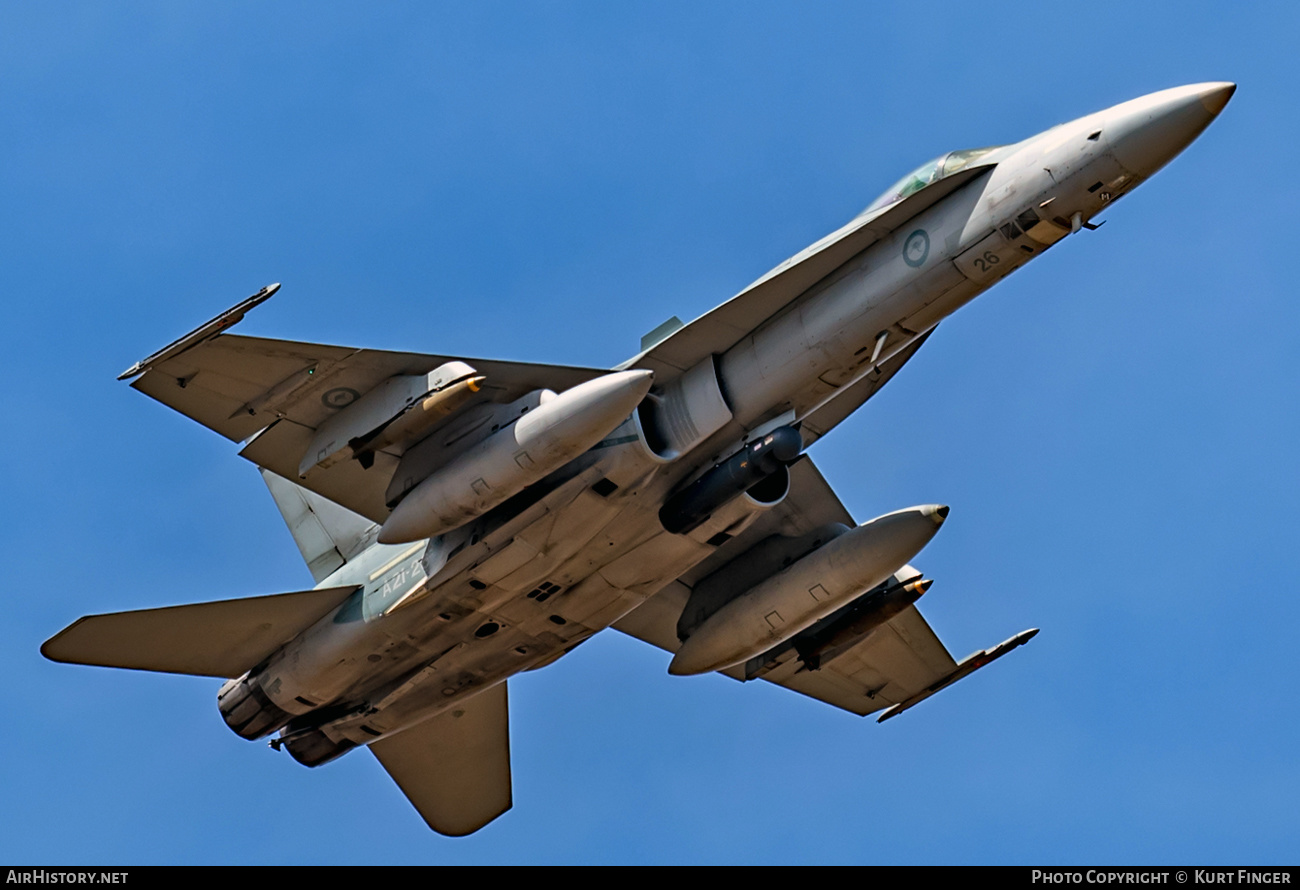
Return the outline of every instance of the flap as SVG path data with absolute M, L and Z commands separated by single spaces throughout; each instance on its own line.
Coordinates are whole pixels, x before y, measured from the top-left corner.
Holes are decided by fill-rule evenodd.
M 480 829 L 512 806 L 507 684 L 502 682 L 449 710 L 394 735 L 374 741 L 368 747 L 431 828 L 443 835 L 462 836 Z
M 814 671 L 806 670 L 792 648 L 779 657 L 777 665 L 759 674 L 761 678 L 860 715 L 865 715 L 905 700 L 951 674 L 958 665 L 914 605 L 910 606 L 866 637 Z
M 49 659 L 62 662 L 227 678 L 240 676 L 338 606 L 358 588 L 348 586 L 83 617 L 44 643 L 40 651 Z

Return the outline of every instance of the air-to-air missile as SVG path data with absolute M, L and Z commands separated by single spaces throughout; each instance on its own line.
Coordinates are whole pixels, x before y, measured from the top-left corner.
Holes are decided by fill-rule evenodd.
M 422 375 L 400 375 L 390 378 L 326 421 L 317 430 L 298 467 L 299 477 L 305 477 L 313 468 L 325 469 L 347 459 L 356 459 L 365 469 L 372 465 L 375 453 L 395 444 L 418 441 L 435 427 L 462 407 L 480 390 L 485 378 L 464 362 L 452 361 Z
M 933 579 L 925 579 L 906 566 L 894 575 L 906 575 L 906 581 L 895 577 L 888 579 L 876 588 L 864 594 L 842 609 L 808 628 L 790 640 L 803 663 L 811 670 L 819 669 L 822 663 L 866 638 L 870 633 L 919 600 L 933 584 Z

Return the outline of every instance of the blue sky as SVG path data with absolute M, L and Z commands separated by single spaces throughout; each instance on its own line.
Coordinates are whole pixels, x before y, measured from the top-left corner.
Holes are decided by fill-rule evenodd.
M 2 484 L 9 616 L 1 628 L 0 857 L 42 863 L 384 863 L 701 862 L 1294 863 L 1298 837 L 1296 520 L 1300 313 L 1293 294 L 1298 17 L 1294 4 L 1101 4 L 1010 7 L 939 3 L 885 11 L 872 4 L 293 4 L 11 4 L 0 12 L 0 192 L 8 221 L 0 251 L 4 422 L 11 453 Z M 242 333 L 383 348 L 612 367 L 668 315 L 693 318 L 853 215 L 906 170 L 949 149 L 1007 142 L 1158 88 L 1223 78 L 1241 84 L 1226 112 L 1184 155 L 1110 211 L 1104 229 L 1070 238 L 949 320 L 887 390 L 812 450 L 818 464 L 859 520 L 915 503 L 948 502 L 953 515 L 916 562 L 936 581 L 922 607 L 957 657 L 1033 625 L 1044 629 L 1032 644 L 882 727 L 766 685 L 666 675 L 667 655 L 611 631 L 511 687 L 516 808 L 471 839 L 433 836 L 364 751 L 314 771 L 230 733 L 215 710 L 215 681 L 55 665 L 38 656 L 40 642 L 82 614 L 307 588 L 311 580 L 257 475 L 229 443 L 113 380 L 128 365 L 270 281 L 285 288 L 241 325 Z

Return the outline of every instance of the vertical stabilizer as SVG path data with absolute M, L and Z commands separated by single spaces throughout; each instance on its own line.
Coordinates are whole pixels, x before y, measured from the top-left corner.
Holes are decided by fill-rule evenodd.
M 367 519 L 264 468 L 261 473 L 315 581 L 319 583 L 365 548 L 373 539 L 377 526 Z

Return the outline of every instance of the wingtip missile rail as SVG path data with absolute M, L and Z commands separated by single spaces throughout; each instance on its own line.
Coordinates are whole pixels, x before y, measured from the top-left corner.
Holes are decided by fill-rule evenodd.
M 180 338 L 132 366 L 117 376 L 117 381 L 126 380 L 140 375 L 156 364 L 180 354 L 206 340 L 228 329 L 243 319 L 246 313 L 267 300 L 277 292 L 281 286 L 278 282 L 269 285 Z
M 876 722 L 881 723 L 913 707 L 938 692 L 1027 642 L 1039 633 L 1039 628 L 1032 628 L 1021 632 L 992 648 L 977 651 L 962 661 L 953 672 L 916 694 L 894 705 L 882 713 Z

